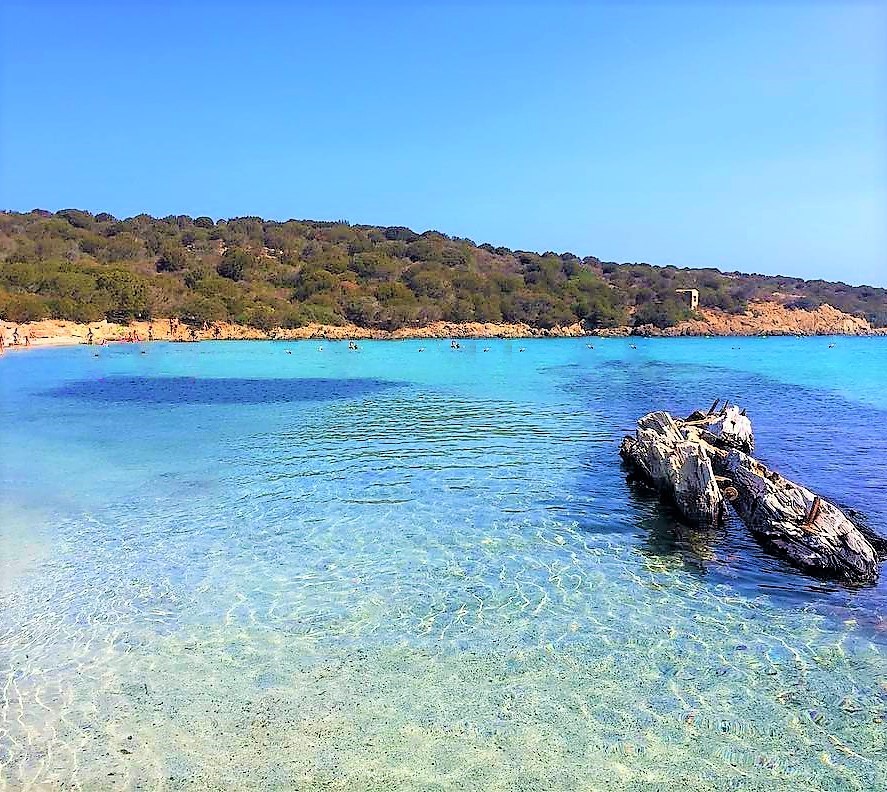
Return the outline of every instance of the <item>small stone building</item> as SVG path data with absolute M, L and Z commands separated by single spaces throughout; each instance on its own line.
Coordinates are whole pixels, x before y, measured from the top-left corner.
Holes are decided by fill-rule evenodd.
M 699 302 L 699 294 L 698 290 L 694 288 L 695 289 L 677 289 L 676 293 L 684 295 L 689 295 L 689 304 L 690 310 L 695 312 L 698 308 Z

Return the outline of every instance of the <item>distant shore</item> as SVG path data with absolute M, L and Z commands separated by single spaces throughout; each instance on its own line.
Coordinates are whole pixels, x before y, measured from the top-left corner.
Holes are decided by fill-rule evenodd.
M 216 340 L 402 340 L 406 339 L 581 337 L 589 334 L 578 324 L 566 328 L 540 329 L 521 324 L 467 323 L 435 323 L 423 327 L 403 328 L 393 331 L 364 328 L 352 324 L 336 325 L 311 324 L 297 328 L 277 328 L 267 331 L 257 328 L 225 322 L 194 326 L 159 319 L 151 321 L 135 321 L 126 325 L 107 321 L 81 323 L 59 320 L 45 320 L 16 325 L 0 321 L 0 326 L 7 348 L 25 348 L 25 339 L 29 340 L 29 348 L 136 341 L 141 342 L 155 341 L 180 342 Z M 19 343 L 13 346 L 13 333 L 17 327 Z
M 665 329 L 648 326 L 588 330 L 578 323 L 564 327 L 536 328 L 526 324 L 496 323 L 461 323 L 439 322 L 420 327 L 407 327 L 389 331 L 361 327 L 352 324 L 336 325 L 311 324 L 297 328 L 276 328 L 271 331 L 225 322 L 191 326 L 167 318 L 121 324 L 104 321 L 87 323 L 58 320 L 44 320 L 19 324 L 2 321 L 0 327 L 6 348 L 12 349 L 135 341 L 272 340 L 350 340 L 458 339 L 616 337 L 638 336 L 653 337 L 794 335 L 887 335 L 887 328 L 873 328 L 866 320 L 843 313 L 825 304 L 814 310 L 788 309 L 779 303 L 751 303 L 744 314 L 730 314 L 703 308 L 698 317 Z

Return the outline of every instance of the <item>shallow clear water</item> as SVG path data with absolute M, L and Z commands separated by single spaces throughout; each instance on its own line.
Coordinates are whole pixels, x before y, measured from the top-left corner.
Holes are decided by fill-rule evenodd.
M 8 353 L 0 361 L 0 789 L 602 789 L 878 790 L 887 788 L 887 584 L 852 591 L 797 574 L 764 553 L 736 521 L 713 533 L 690 531 L 626 481 L 617 456 L 618 440 L 640 414 L 661 406 L 683 414 L 723 396 L 749 406 L 762 458 L 833 499 L 866 512 L 871 526 L 887 531 L 887 339 L 754 339 L 643 340 L 467 341 L 455 352 L 443 341 L 364 343 L 353 353 L 342 342 L 213 343 L 66 349 Z

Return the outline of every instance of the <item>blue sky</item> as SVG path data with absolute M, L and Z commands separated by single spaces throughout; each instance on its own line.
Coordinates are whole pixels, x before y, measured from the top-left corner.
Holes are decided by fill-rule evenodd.
M 763 3 L 440 3 L 193 3 L 5 2 L 0 9 L 0 206 L 11 209 L 79 207 L 124 216 L 139 213 L 334 219 L 436 230 L 515 248 L 563 251 L 615 260 L 789 274 L 887 286 L 887 4 Z

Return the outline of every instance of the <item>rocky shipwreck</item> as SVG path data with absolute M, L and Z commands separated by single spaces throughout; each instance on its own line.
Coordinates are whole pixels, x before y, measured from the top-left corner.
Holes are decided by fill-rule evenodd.
M 868 529 L 851 521 L 840 508 L 799 484 L 785 478 L 753 457 L 754 439 L 751 423 L 744 410 L 726 404 L 718 410 L 719 399 L 707 412 L 698 411 L 681 420 L 663 411 L 651 412 L 638 420 L 635 435 L 623 438 L 619 454 L 636 473 L 672 501 L 687 520 L 699 526 L 714 526 L 726 516 L 728 504 L 763 545 L 804 571 L 860 585 L 876 581 L 887 543 Z

